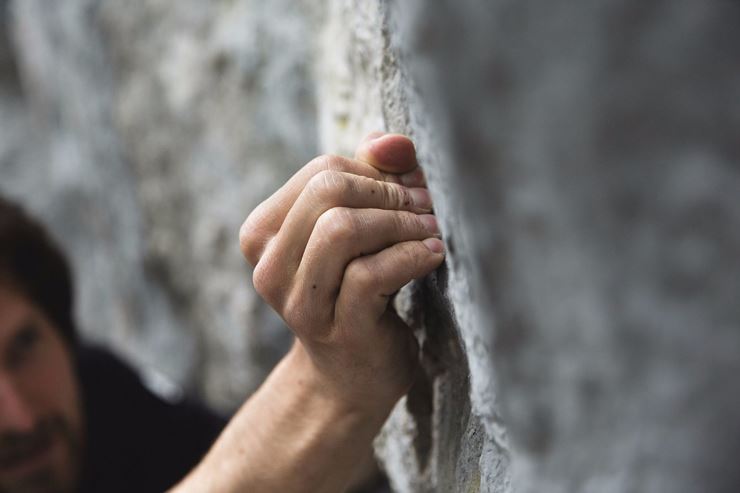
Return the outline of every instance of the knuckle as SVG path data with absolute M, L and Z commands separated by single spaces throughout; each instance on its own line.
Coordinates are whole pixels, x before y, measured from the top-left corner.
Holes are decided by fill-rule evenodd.
M 399 254 L 400 258 L 399 261 L 413 267 L 414 271 L 418 268 L 429 253 L 427 248 L 419 241 L 414 241 L 412 242 L 406 242 L 400 249 Z
M 279 304 L 279 298 L 280 286 L 277 280 L 276 272 L 269 258 L 265 256 L 257 264 L 253 273 L 253 284 L 255 289 L 259 296 L 263 298 L 267 303 L 274 307 Z
M 313 176 L 309 181 L 306 187 L 308 191 L 322 203 L 333 205 L 341 203 L 342 199 L 350 192 L 351 184 L 349 181 L 341 172 L 329 170 L 322 170 Z
M 253 265 L 255 264 L 252 261 L 255 256 L 255 243 L 253 239 L 250 234 L 251 228 L 246 220 L 241 226 L 239 232 L 239 241 L 240 249 L 244 257 Z
M 255 211 L 244 221 L 239 230 L 239 243 L 241 252 L 251 265 L 255 266 L 259 260 L 259 257 L 268 238 L 261 220 Z
M 354 235 L 357 228 L 357 221 L 351 209 L 340 207 L 335 207 L 324 212 L 317 221 L 314 231 L 327 241 L 331 243 L 342 243 L 351 239 Z
M 318 156 L 308 163 L 308 165 L 317 172 L 326 171 L 335 171 L 340 172 L 347 171 L 348 167 L 346 163 L 347 159 L 341 156 L 328 154 Z
M 391 183 L 386 183 L 383 187 L 385 191 L 384 197 L 385 199 L 386 207 L 390 209 L 400 209 L 408 207 L 411 203 L 411 198 L 408 189 L 400 185 Z
M 409 189 L 401 185 L 396 185 L 398 192 L 398 206 L 401 208 L 407 208 L 411 206 L 412 200 Z
M 374 286 L 378 285 L 382 276 L 382 272 L 375 263 L 366 258 L 361 258 L 350 262 L 345 270 L 343 283 L 349 283 L 361 291 L 371 290 Z
M 395 214 L 396 224 L 399 230 L 404 233 L 415 233 L 418 231 L 422 231 L 426 228 L 417 215 L 406 211 L 401 211 Z

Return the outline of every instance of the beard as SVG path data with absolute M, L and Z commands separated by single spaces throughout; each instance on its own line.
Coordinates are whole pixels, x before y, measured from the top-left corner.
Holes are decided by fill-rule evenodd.
M 6 432 L 0 435 L 0 493 L 71 493 L 75 486 L 75 482 L 79 475 L 81 456 L 81 443 L 71 424 L 59 415 L 40 420 L 31 431 L 26 433 Z M 24 463 L 60 444 L 65 451 L 62 457 L 54 456 L 50 462 L 20 477 L 10 478 L 3 477 L 2 471 Z

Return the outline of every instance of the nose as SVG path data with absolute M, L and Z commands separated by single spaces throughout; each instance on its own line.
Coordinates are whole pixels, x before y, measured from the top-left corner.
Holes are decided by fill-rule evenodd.
M 0 375 L 0 432 L 29 432 L 33 429 L 34 423 L 34 419 L 31 410 L 18 390 L 12 379 L 5 375 Z

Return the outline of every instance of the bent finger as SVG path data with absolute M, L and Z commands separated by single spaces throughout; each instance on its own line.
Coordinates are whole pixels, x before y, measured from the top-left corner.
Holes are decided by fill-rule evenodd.
M 335 309 L 336 317 L 345 320 L 354 320 L 365 317 L 370 317 L 374 320 L 379 320 L 387 309 L 391 296 L 409 282 L 427 275 L 440 266 L 444 258 L 444 245 L 439 238 L 428 238 L 422 241 L 409 241 L 396 244 L 376 254 L 358 258 L 352 261 L 345 270 Z
M 439 231 L 436 219 L 432 214 L 419 215 L 404 211 L 393 211 L 373 209 L 332 209 L 320 217 L 310 238 L 297 273 L 296 290 L 293 294 L 303 300 L 310 300 L 313 307 L 328 306 L 333 307 L 348 264 L 357 257 L 375 254 L 395 244 L 416 240 L 420 241 L 438 235 Z M 336 227 L 342 221 L 349 221 L 355 226 L 351 228 Z M 340 221 L 336 219 L 337 214 L 347 216 Z
M 325 155 L 316 158 L 306 165 L 288 180 L 283 186 L 264 201 L 249 215 L 240 228 L 239 238 L 242 252 L 251 265 L 255 266 L 264 252 L 267 244 L 279 231 L 288 213 L 308 182 L 316 175 L 324 171 L 334 171 L 348 173 L 390 183 L 399 183 L 398 177 L 383 172 L 364 162 L 339 156 Z
M 353 235 L 360 225 L 351 214 L 347 214 L 345 209 L 367 209 L 398 210 L 416 213 L 428 213 L 432 205 L 430 195 L 426 189 L 410 189 L 402 186 L 351 174 L 332 171 L 323 171 L 312 178 L 294 204 L 269 248 L 270 254 L 281 258 L 284 268 L 293 273 L 298 269 L 306 247 L 320 217 L 334 209 L 338 209 L 324 218 L 324 230 L 335 235 Z
M 409 138 L 400 134 L 372 132 L 358 146 L 354 155 L 357 160 L 365 162 L 382 171 L 395 174 L 403 174 L 408 173 L 418 167 L 415 146 Z

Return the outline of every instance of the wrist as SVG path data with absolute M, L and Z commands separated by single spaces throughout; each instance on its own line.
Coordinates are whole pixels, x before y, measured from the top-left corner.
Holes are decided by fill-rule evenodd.
M 278 365 L 260 388 L 236 414 L 202 463 L 178 488 L 177 492 L 205 491 L 299 492 L 303 491 L 328 492 L 345 491 L 358 467 L 372 450 L 372 442 L 387 416 L 374 408 L 359 406 L 342 398 L 316 369 L 306 351 L 297 343 Z
M 324 409 L 326 413 L 338 420 L 349 422 L 356 426 L 373 427 L 377 432 L 386 420 L 396 401 L 371 395 L 359 397 L 364 392 L 352 392 L 342 388 L 335 376 L 323 371 L 314 361 L 311 355 L 300 341 L 296 341 L 282 362 L 278 371 L 291 375 L 298 392 L 305 399 Z

